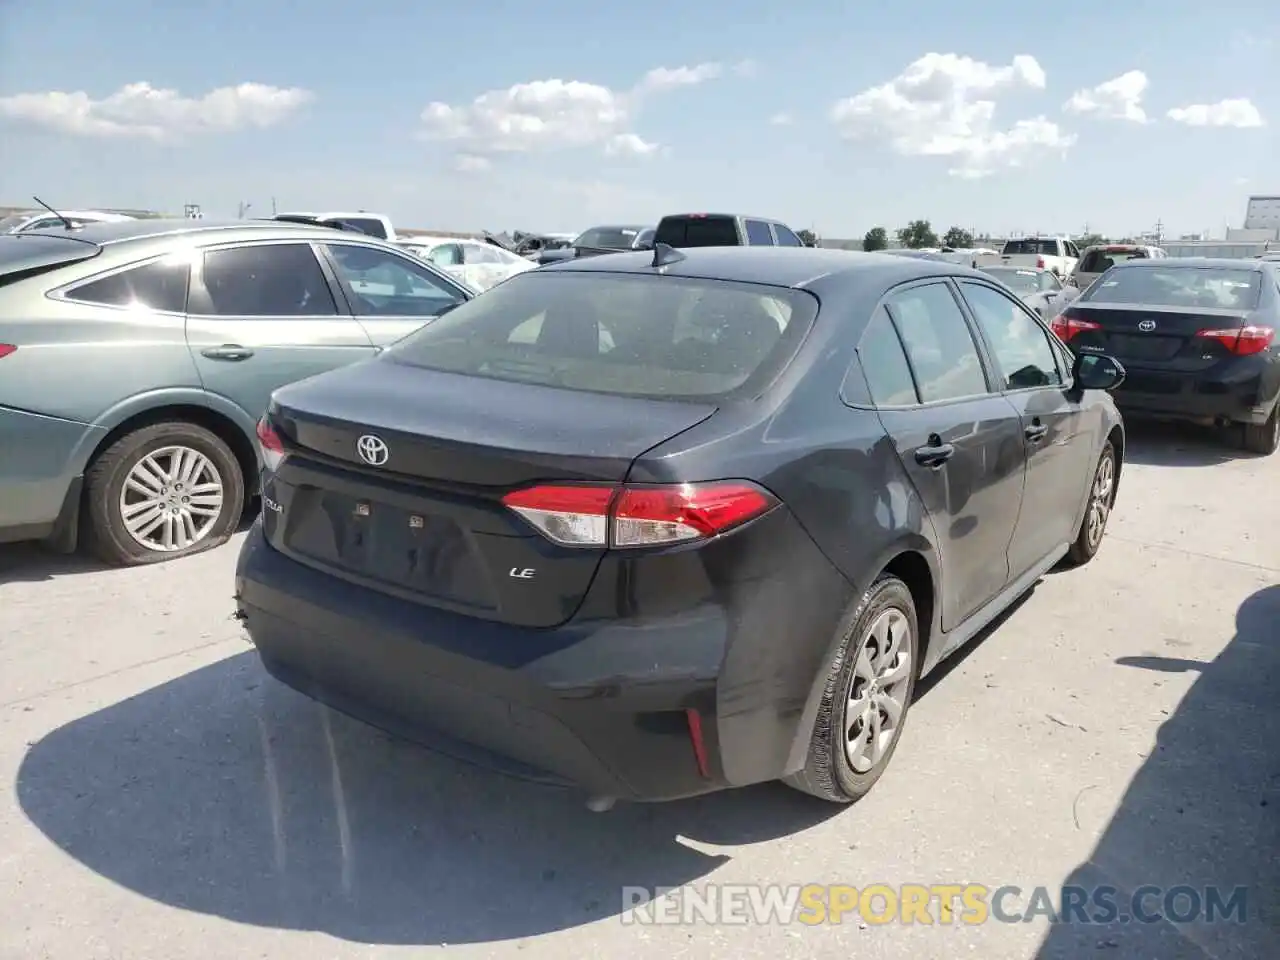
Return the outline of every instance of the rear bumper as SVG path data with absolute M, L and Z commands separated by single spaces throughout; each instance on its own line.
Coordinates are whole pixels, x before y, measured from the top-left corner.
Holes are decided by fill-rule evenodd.
M 1129 366 L 1125 382 L 1113 394 L 1114 402 L 1124 413 L 1179 419 L 1216 420 L 1250 423 L 1264 423 L 1276 399 L 1276 384 L 1268 375 L 1266 357 L 1239 358 L 1226 367 L 1207 374 L 1174 373 L 1166 370 Z
M 584 787 L 593 793 L 633 800 L 668 800 L 778 778 L 793 770 L 808 738 L 801 719 L 833 629 L 851 589 L 784 510 L 774 575 L 786 579 L 783 591 L 763 583 L 732 593 L 745 599 L 727 604 L 709 601 L 682 610 L 628 618 L 584 619 L 582 614 L 559 629 L 531 629 L 476 619 L 375 592 L 297 562 L 269 546 L 256 523 L 240 553 L 236 579 L 237 609 L 267 671 L 291 687 L 352 716 L 452 756 L 524 778 Z M 630 574 L 613 575 L 605 563 L 583 604 L 583 611 L 601 607 Z M 687 711 L 694 711 L 701 738 L 697 748 Z M 792 604 L 777 602 L 787 589 L 793 590 Z
M 43 539 L 56 534 L 68 522 L 67 511 L 77 505 L 79 453 L 105 432 L 99 427 L 7 407 L 0 406 L 0 542 Z

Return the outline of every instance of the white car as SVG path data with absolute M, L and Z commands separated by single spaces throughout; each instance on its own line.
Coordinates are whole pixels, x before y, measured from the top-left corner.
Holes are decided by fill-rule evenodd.
M 536 268 L 536 263 L 487 242 L 460 238 L 414 237 L 400 240 L 398 245 L 445 270 L 477 290 L 486 290 L 511 276 Z
M 88 223 L 129 221 L 137 218 L 126 215 L 110 213 L 102 211 L 60 211 L 56 214 L 44 210 L 18 213 L 0 219 L 0 234 L 24 233 L 28 231 L 50 228 L 65 228 L 65 221 L 69 221 L 75 226 L 81 226 Z

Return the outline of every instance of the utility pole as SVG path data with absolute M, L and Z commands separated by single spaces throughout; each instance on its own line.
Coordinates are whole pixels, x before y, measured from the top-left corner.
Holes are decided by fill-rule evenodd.
M 1163 236 L 1163 225 L 1162 220 L 1158 218 L 1155 225 L 1155 239 L 1157 245 L 1161 243 Z
M 271 200 L 272 209 L 272 213 L 273 217 L 277 215 L 277 207 L 276 198 L 273 196 Z

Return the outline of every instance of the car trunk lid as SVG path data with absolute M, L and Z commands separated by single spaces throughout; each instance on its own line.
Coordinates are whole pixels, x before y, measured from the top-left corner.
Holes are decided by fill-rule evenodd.
M 1073 348 L 1107 353 L 1126 363 L 1153 364 L 1177 371 L 1193 372 L 1204 369 L 1232 356 L 1231 350 L 1218 338 L 1201 335 L 1206 331 L 1239 331 L 1249 324 L 1251 311 L 1197 307 L 1153 306 L 1092 302 L 1081 304 L 1077 299 L 1066 312 L 1068 319 L 1081 320 L 1084 327 L 1069 340 Z
M 500 501 L 504 493 L 536 483 L 622 483 L 635 457 L 715 414 L 715 405 L 579 393 L 549 386 L 492 380 L 427 370 L 375 359 L 279 390 L 269 418 L 287 453 L 263 492 L 275 504 L 263 513 L 269 542 L 297 559 L 373 589 L 484 618 L 535 627 L 554 627 L 573 615 L 589 587 L 604 549 L 562 547 L 548 541 Z

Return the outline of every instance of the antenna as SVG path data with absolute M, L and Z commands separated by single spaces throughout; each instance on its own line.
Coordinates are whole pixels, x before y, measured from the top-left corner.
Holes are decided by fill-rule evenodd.
M 75 229 L 75 224 L 70 220 L 38 197 L 33 196 L 33 200 L 58 218 L 62 223 L 65 229 L 70 230 Z
M 678 250 L 666 243 L 659 242 L 654 244 L 654 254 L 651 266 L 657 268 L 664 267 L 685 260 L 686 256 Z

